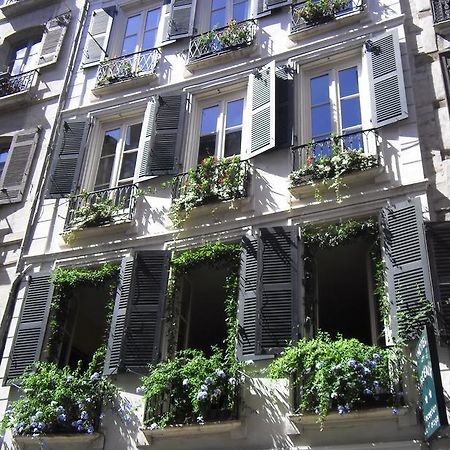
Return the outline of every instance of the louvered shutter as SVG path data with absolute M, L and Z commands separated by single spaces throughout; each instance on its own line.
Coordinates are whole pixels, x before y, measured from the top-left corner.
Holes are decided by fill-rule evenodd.
M 49 315 L 53 287 L 48 274 L 39 273 L 32 276 L 27 288 L 16 334 L 11 353 L 9 365 L 7 371 L 7 379 L 14 379 L 21 376 L 26 368 L 34 362 L 39 360 L 41 353 Z
M 195 12 L 196 4 L 196 0 L 173 0 L 169 23 L 169 28 L 168 33 L 170 39 L 178 39 L 192 35 L 193 31 Z
M 145 177 L 149 169 L 150 162 L 151 156 L 151 149 L 152 141 L 154 137 L 155 133 L 156 118 L 157 108 L 157 97 L 152 97 L 148 103 L 144 117 L 140 140 L 140 155 L 141 159 L 139 173 L 139 177 Z
M 88 122 L 64 122 L 61 127 L 60 134 L 57 143 L 56 151 L 54 157 L 55 158 L 51 178 L 50 195 L 59 196 L 76 192 L 79 175 L 81 168 L 85 144 L 89 127 Z
M 105 57 L 113 21 L 113 17 L 115 13 L 115 8 L 106 8 L 102 9 L 98 9 L 93 11 L 83 54 L 83 64 L 84 66 L 98 63 Z
M 140 175 L 144 176 L 163 175 L 176 173 L 177 166 L 183 138 L 183 128 L 186 104 L 186 95 L 173 95 L 171 96 L 159 97 L 156 117 L 154 137 L 150 136 L 148 140 L 150 149 L 146 157 L 148 162 L 146 168 L 141 168 Z
M 397 31 L 394 30 L 378 38 L 375 38 L 365 45 L 365 50 L 367 58 L 370 83 L 371 102 L 372 112 L 372 121 L 373 127 L 380 127 L 408 117 L 407 105 L 402 66 L 400 48 Z
M 430 302 L 432 298 L 430 277 L 423 226 L 423 221 L 420 200 L 416 198 L 410 201 L 400 203 L 392 207 L 382 209 L 381 220 L 383 235 L 383 245 L 387 272 L 388 290 L 391 307 L 391 324 L 393 337 L 404 335 L 413 325 L 422 330 L 424 323 L 414 319 L 423 307 L 423 302 Z
M 125 369 L 141 372 L 145 372 L 149 363 L 155 361 L 159 358 L 160 336 L 165 304 L 166 291 L 169 269 L 169 251 L 149 251 L 136 253 L 132 293 L 132 298 L 127 319 L 122 362 Z
M 239 323 L 238 344 L 238 356 L 240 360 L 250 359 L 254 359 L 256 352 L 256 329 L 257 307 L 258 258 L 258 242 L 256 237 L 252 236 L 245 236 L 242 241 L 241 260 L 240 266 L 238 319 Z
M 426 224 L 426 232 L 431 270 L 432 270 L 433 290 L 435 303 L 437 310 L 437 314 L 438 330 L 441 337 L 445 337 L 447 341 L 450 339 L 450 305 L 449 301 L 450 297 L 450 222 L 431 222 Z
M 291 0 L 258 0 L 257 14 L 258 13 L 259 14 L 263 12 L 269 12 L 274 9 L 291 3 Z
M 251 130 L 250 157 L 255 156 L 275 146 L 275 63 L 274 61 L 251 75 L 250 74 L 249 87 L 250 108 L 251 118 Z
M 71 19 L 71 13 L 67 12 L 54 18 L 47 23 L 43 37 L 38 67 L 46 66 L 54 63 L 57 61 L 67 28 Z
M 104 373 L 108 375 L 117 373 L 121 364 L 121 358 L 123 345 L 127 311 L 131 296 L 131 287 L 133 275 L 134 259 L 131 257 L 127 258 L 123 258 L 121 265 L 112 320 L 105 361 Z
M 39 134 L 37 129 L 27 130 L 16 133 L 12 141 L 0 182 L 0 204 L 6 204 L 20 202 L 22 199 L 38 140 Z

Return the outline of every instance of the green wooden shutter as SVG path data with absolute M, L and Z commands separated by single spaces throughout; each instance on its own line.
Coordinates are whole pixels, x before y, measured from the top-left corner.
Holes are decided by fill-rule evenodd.
M 431 270 L 432 272 L 433 290 L 437 316 L 438 330 L 440 336 L 448 341 L 450 340 L 450 305 L 449 301 L 450 297 L 450 222 L 430 222 L 426 224 L 426 232 Z
M 106 55 L 107 48 L 112 26 L 114 14 L 115 14 L 115 8 L 107 8 L 94 10 L 92 14 L 83 55 L 83 61 L 82 63 L 84 66 L 99 63 Z
M 252 157 L 265 151 L 275 147 L 275 62 L 273 61 L 255 73 L 250 74 L 249 87 L 251 126 L 250 156 Z
M 365 43 L 365 51 L 367 58 L 370 83 L 370 87 L 372 114 L 372 121 L 373 127 L 380 127 L 408 117 L 407 103 L 404 82 L 400 48 L 397 30 L 392 31 Z
M 6 204 L 19 202 L 22 200 L 27 181 L 31 168 L 33 158 L 39 137 L 38 129 L 20 131 L 14 136 L 10 147 L 5 165 L 0 182 L 0 204 Z
M 84 148 L 87 137 L 89 126 L 87 122 L 64 122 L 61 127 L 54 157 L 53 167 L 51 179 L 50 195 L 59 196 L 69 194 L 76 191 L 83 158 Z
M 144 117 L 140 140 L 140 147 L 141 159 L 139 173 L 139 177 L 145 177 L 149 169 L 150 162 L 151 156 L 151 149 L 152 141 L 155 135 L 155 130 L 157 107 L 157 97 L 152 97 L 149 101 L 147 105 L 146 111 Z
M 176 39 L 189 36 L 193 33 L 194 20 L 196 4 L 196 0 L 173 0 L 169 24 L 168 34 L 170 39 Z
M 416 198 L 410 201 L 399 203 L 391 207 L 383 209 L 381 215 L 381 222 L 383 234 L 383 244 L 387 273 L 388 291 L 391 308 L 391 323 L 392 333 L 394 337 L 408 333 L 412 326 L 422 329 L 424 324 L 422 320 L 415 320 L 416 315 L 421 312 L 425 302 L 430 302 L 432 298 L 428 260 L 424 234 L 422 213 L 420 199 Z
M 67 28 L 71 19 L 71 12 L 67 12 L 54 18 L 47 22 L 43 38 L 38 67 L 46 66 L 54 63 L 57 61 Z
M 53 288 L 48 274 L 37 273 L 31 277 L 26 291 L 17 331 L 14 341 L 10 357 L 9 365 L 7 371 L 7 379 L 14 379 L 21 376 L 26 368 L 34 362 L 39 360 L 41 353 L 49 315 L 51 299 Z

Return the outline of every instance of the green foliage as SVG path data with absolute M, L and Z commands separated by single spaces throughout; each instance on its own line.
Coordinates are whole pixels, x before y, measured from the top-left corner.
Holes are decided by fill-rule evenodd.
M 317 414 L 321 422 L 334 407 L 341 414 L 373 400 L 379 395 L 386 392 L 392 392 L 398 381 L 392 380 L 389 370 L 390 363 L 397 363 L 395 351 L 374 346 L 364 344 L 355 339 L 345 339 L 340 336 L 334 341 L 326 333 L 321 333 L 314 339 L 302 339 L 285 349 L 284 353 L 272 362 L 269 368 L 269 373 L 272 378 L 291 377 L 294 384 L 300 391 L 300 399 L 299 408 L 300 412 L 313 412 Z
M 96 352 L 86 371 L 82 371 L 80 366 L 73 370 L 68 367 L 58 368 L 56 364 L 49 362 L 38 362 L 23 374 L 19 381 L 19 385 L 22 392 L 21 397 L 10 405 L 7 413 L 0 424 L 2 429 L 12 428 L 14 433 L 21 435 L 36 435 L 58 433 L 91 433 L 98 428 L 101 409 L 103 403 L 112 403 L 117 395 L 117 390 L 110 380 L 100 375 L 102 370 L 104 358 L 104 348 Z
M 212 415 L 222 418 L 229 418 L 234 407 L 238 385 L 238 379 L 235 366 L 229 366 L 223 352 L 214 348 L 213 354 L 208 358 L 200 350 L 184 350 L 177 353 L 174 358 L 159 363 L 150 367 L 149 374 L 143 378 L 144 397 L 147 401 L 148 409 L 147 425 L 162 427 L 173 424 L 188 423 L 202 423 Z M 169 402 L 171 407 L 167 412 L 160 409 L 165 400 Z
M 421 334 L 425 325 L 430 325 L 434 327 L 435 320 L 433 302 L 425 298 L 425 293 L 417 287 L 418 292 L 417 293 L 418 296 L 416 301 L 412 303 L 400 297 L 396 298 L 397 318 L 399 326 L 399 338 L 404 342 L 412 341 L 418 338 Z
M 320 0 L 316 1 L 312 0 L 306 0 L 303 7 L 295 10 L 295 14 L 309 24 L 316 24 L 332 20 L 336 13 L 344 8 L 349 4 L 348 0 Z
M 101 286 L 117 277 L 119 272 L 119 266 L 108 262 L 95 268 L 77 267 L 73 268 L 69 267 L 58 267 L 52 275 L 51 280 L 55 287 L 68 288 L 75 288 L 75 287 L 88 285 L 95 286 Z
M 71 230 L 77 230 L 106 224 L 112 222 L 114 215 L 123 207 L 114 203 L 113 199 L 107 198 L 96 197 L 93 203 L 87 203 L 83 206 L 77 208 L 74 212 L 73 218 L 70 224 Z M 84 193 L 87 199 L 88 193 Z

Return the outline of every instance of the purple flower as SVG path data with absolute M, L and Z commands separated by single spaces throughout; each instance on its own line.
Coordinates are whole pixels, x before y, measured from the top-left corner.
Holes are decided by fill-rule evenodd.
M 366 395 L 372 395 L 372 391 L 370 389 L 366 388 L 365 390 L 364 388 L 363 394 Z
M 65 422 L 67 418 L 66 415 L 67 414 L 61 413 L 63 414 L 58 415 L 57 420 L 60 422 Z
M 363 371 L 365 375 L 371 374 L 371 370 L 369 368 L 365 367 L 364 366 Z
M 342 405 L 338 405 L 337 410 L 337 412 L 340 414 L 338 415 L 342 415 L 346 413 L 346 408 Z
M 216 371 L 215 372 L 218 377 L 223 378 L 226 376 L 224 371 L 221 369 L 216 369 Z
M 398 409 L 395 407 L 393 407 L 392 410 L 392 414 L 396 415 L 397 413 L 398 415 Z
M 212 379 L 211 377 L 207 377 L 205 380 L 206 385 L 207 384 L 211 384 L 213 380 Z
M 357 364 L 356 360 L 352 359 L 348 360 L 348 363 L 347 363 L 349 367 L 354 368 L 358 365 Z
M 381 358 L 381 357 L 378 353 L 374 353 L 372 356 L 374 360 L 377 360 Z
M 87 420 L 89 416 L 87 412 L 86 411 L 82 411 L 80 417 L 80 419 L 85 420 Z
M 209 394 L 205 391 L 199 391 L 197 395 L 197 399 L 199 400 L 203 400 L 207 399 L 208 395 Z
M 94 428 L 93 426 L 89 426 L 87 429 L 87 433 L 92 434 L 94 432 Z
M 61 414 L 64 413 L 65 413 L 65 411 L 64 407 L 60 405 L 60 407 L 59 405 L 56 409 L 56 412 Z

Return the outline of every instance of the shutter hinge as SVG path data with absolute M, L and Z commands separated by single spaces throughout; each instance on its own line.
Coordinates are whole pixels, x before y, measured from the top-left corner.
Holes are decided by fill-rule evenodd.
M 381 52 L 381 47 L 378 45 L 374 44 L 371 40 L 367 40 L 365 43 L 365 47 L 367 52 L 372 53 L 376 56 L 378 56 Z

